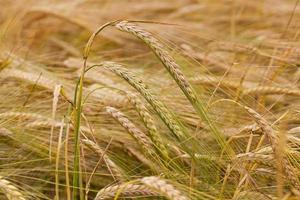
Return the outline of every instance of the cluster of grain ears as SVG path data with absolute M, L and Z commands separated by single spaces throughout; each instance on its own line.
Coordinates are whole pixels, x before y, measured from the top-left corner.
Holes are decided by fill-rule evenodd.
M 178 138 L 184 137 L 184 133 L 182 131 L 182 130 L 174 116 L 169 110 L 162 102 L 158 100 L 158 98 L 151 93 L 147 85 L 146 85 L 140 80 L 136 78 L 134 74 L 133 74 L 124 67 L 122 65 L 112 62 L 104 62 L 99 64 L 99 66 L 101 66 L 105 67 L 121 77 L 125 80 L 131 85 L 138 91 L 142 94 L 142 95 L 152 107 L 175 136 Z
M 245 108 L 248 112 L 255 120 L 262 130 L 263 133 L 267 136 L 269 140 L 274 153 L 276 158 L 278 143 L 278 138 L 274 130 L 262 116 L 252 109 L 248 107 L 245 106 Z M 282 162 L 282 166 L 284 170 L 286 175 L 293 185 L 293 186 L 299 190 L 300 190 L 300 186 L 299 181 L 296 175 L 295 174 L 293 167 L 291 165 L 285 155 L 283 155 Z

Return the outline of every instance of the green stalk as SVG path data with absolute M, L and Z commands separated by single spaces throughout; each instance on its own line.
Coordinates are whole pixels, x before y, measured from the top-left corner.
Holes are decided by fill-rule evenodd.
M 74 136 L 75 134 L 74 141 L 74 158 L 73 179 L 73 200 L 80 200 L 84 199 L 82 189 L 81 190 L 82 182 L 81 184 L 82 179 L 82 175 L 80 169 L 80 147 L 79 143 L 80 139 L 80 127 L 81 121 L 82 103 L 83 83 L 86 66 L 84 62 L 84 66 L 78 83 L 77 82 L 74 98 L 75 109 L 76 113 L 75 118 L 75 125 Z
M 65 158 L 65 176 L 66 188 L 67 200 L 71 200 L 71 195 L 69 179 L 69 175 L 68 160 L 68 147 L 69 133 L 70 119 L 72 106 L 73 105 L 69 104 L 67 112 L 66 119 L 67 119 L 65 123 L 66 129 L 65 127 L 63 135 L 65 135 L 65 148 L 64 152 Z

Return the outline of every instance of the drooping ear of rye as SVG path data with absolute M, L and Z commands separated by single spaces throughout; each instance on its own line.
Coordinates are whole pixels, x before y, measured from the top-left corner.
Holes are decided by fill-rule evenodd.
M 170 74 L 176 82 L 190 102 L 198 114 L 200 115 L 201 119 L 207 123 L 215 139 L 221 147 L 230 156 L 234 155 L 234 152 L 230 146 L 226 143 L 223 135 L 212 120 L 210 118 L 206 109 L 203 104 L 197 96 L 197 94 L 187 80 L 183 74 L 180 68 L 173 58 L 169 54 L 164 46 L 149 32 L 142 29 L 136 25 L 128 21 L 113 21 L 115 22 L 106 23 L 95 32 L 90 39 L 85 49 L 85 58 L 87 59 L 92 44 L 96 35 L 100 33 L 105 27 L 109 26 L 113 26 L 117 28 L 122 31 L 130 33 L 138 38 L 150 47 L 151 49 L 160 60 Z
M 244 107 L 248 113 L 252 116 L 258 125 L 262 129 L 263 133 L 265 133 L 269 140 L 273 151 L 275 156 L 276 158 L 277 156 L 277 148 L 279 147 L 278 140 L 278 136 L 275 132 L 274 130 L 262 116 L 258 113 L 252 109 L 246 106 L 244 106 Z M 297 190 L 300 190 L 300 184 L 298 178 L 295 173 L 293 167 L 289 162 L 286 156 L 286 155 L 283 154 L 282 161 L 282 168 L 283 168 L 285 172 L 287 177 L 293 185 Z

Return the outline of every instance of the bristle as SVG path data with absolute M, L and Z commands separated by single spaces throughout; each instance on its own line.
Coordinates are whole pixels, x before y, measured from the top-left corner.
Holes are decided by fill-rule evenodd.
M 81 141 L 88 147 L 98 154 L 99 157 L 103 156 L 103 158 L 108 168 L 112 171 L 114 176 L 118 179 L 120 179 L 122 180 L 124 176 L 122 170 L 122 169 L 115 164 L 98 145 L 90 140 L 86 139 L 85 139 Z

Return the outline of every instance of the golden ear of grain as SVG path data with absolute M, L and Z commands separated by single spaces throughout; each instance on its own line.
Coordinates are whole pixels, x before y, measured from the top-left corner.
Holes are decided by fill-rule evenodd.
M 296 96 L 300 96 L 300 90 L 294 89 L 284 88 L 276 87 L 262 86 L 258 86 L 260 87 L 255 87 L 246 89 L 243 91 L 243 95 L 254 95 L 271 94 L 283 94 Z
M 273 129 L 268 123 L 262 116 L 252 109 L 246 106 L 243 107 L 247 110 L 247 111 L 254 119 L 258 125 L 259 126 L 261 127 L 262 131 L 262 132 L 266 134 L 269 140 L 273 151 L 276 158 L 278 145 L 278 139 L 277 135 Z M 285 153 L 283 153 L 282 158 L 282 167 L 284 170 L 286 175 L 295 188 L 299 190 L 300 188 L 299 180 L 295 174 L 294 169 L 286 157 Z
M 131 134 L 141 146 L 143 150 L 144 150 L 148 153 L 152 154 L 153 153 L 152 148 L 152 144 L 149 140 L 145 133 L 143 133 L 140 129 L 135 126 L 133 122 L 132 122 L 121 112 L 115 108 L 111 107 L 106 107 L 106 112 L 110 114 L 113 118 Z
M 148 130 L 148 135 L 152 141 L 154 145 L 160 154 L 161 154 L 165 157 L 168 157 L 168 152 L 164 144 L 163 143 L 161 138 L 155 125 L 154 119 L 153 119 L 148 110 L 139 98 L 135 94 L 128 92 L 127 91 L 127 96 L 130 102 L 135 108 L 139 114 L 144 124 Z
M 234 82 L 229 80 L 222 80 L 222 77 L 218 77 L 207 75 L 198 75 L 196 76 L 191 78 L 190 81 L 194 83 L 200 83 L 200 84 L 209 86 L 214 87 L 219 84 L 220 86 L 221 87 L 225 89 L 235 89 L 239 87 L 239 83 L 238 82 Z
M 1 176 L 0 177 L 0 189 L 8 199 L 9 200 L 26 200 L 25 196 L 24 196 L 20 190 L 9 181 L 5 179 Z
M 61 127 L 61 122 L 57 121 L 58 120 L 53 120 L 50 118 L 45 118 L 47 117 L 41 118 L 39 119 L 37 114 L 33 113 L 18 113 L 12 112 L 14 113 L 2 113 L 3 115 L 0 114 L 0 118 L 2 116 L 6 116 L 29 117 L 33 118 L 34 121 L 26 124 L 25 127 L 29 128 L 42 127 L 50 127 L 52 126 L 57 127 Z M 91 129 L 85 126 L 81 126 L 80 129 L 80 131 L 87 133 L 91 133 Z M 73 125 L 71 125 L 70 128 L 73 129 L 74 129 Z M 16 115 L 19 114 L 21 115 Z
M 270 155 L 260 154 L 262 153 L 257 153 L 247 152 L 249 153 L 244 153 L 236 155 L 238 161 L 250 161 L 264 164 L 265 165 L 273 167 L 274 165 L 274 156 Z
M 174 60 L 165 49 L 165 48 L 156 38 L 152 36 L 152 34 L 146 31 L 134 24 L 127 21 L 121 21 L 114 24 L 114 26 L 120 30 L 123 31 L 130 33 L 134 35 L 146 43 L 153 51 L 162 62 L 168 71 L 170 73 L 182 90 L 187 96 L 187 97 L 193 101 L 196 101 L 196 95 L 191 86 L 181 71 L 180 68 Z
M 94 200 L 99 200 L 110 199 L 116 196 L 117 195 L 119 195 L 123 197 L 141 197 L 160 196 L 157 193 L 149 189 L 147 186 L 139 184 L 126 183 L 122 183 L 122 184 L 110 186 L 102 189 L 98 192 Z
M 160 194 L 172 200 L 187 200 L 189 199 L 185 196 L 178 190 L 172 185 L 159 177 L 152 176 L 150 177 L 145 177 L 139 180 L 141 181 L 141 182 L 150 188 L 156 191 Z
M 8 112 L 0 113 L 0 117 L 3 118 L 15 118 L 37 120 L 48 119 L 48 118 L 42 115 L 36 113 L 22 112 L 15 112 L 11 111 L 13 112 Z
M 46 127 L 52 127 L 52 126 L 56 128 L 59 127 L 61 127 L 62 123 L 61 125 L 61 122 L 57 121 L 55 121 L 49 118 L 47 121 L 47 119 L 45 120 L 36 120 L 32 122 L 26 124 L 25 127 L 27 128 L 31 128 Z

